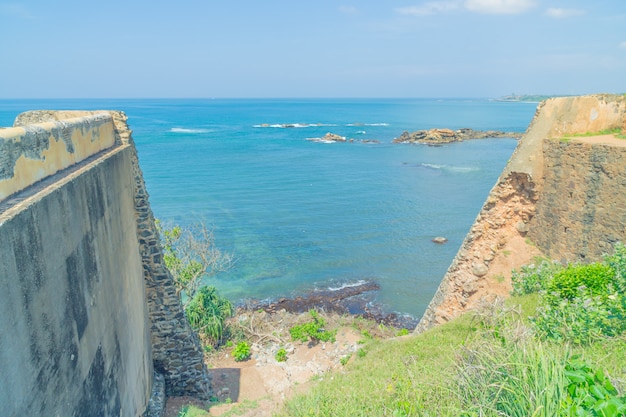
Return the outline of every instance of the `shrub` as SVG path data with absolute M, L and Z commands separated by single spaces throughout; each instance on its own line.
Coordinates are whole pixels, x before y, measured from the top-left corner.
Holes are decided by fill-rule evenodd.
M 596 296 L 601 295 L 607 295 L 608 284 L 613 281 L 615 274 L 613 268 L 607 265 L 599 263 L 593 263 L 586 265 L 577 265 L 569 266 L 565 269 L 555 274 L 548 284 L 546 289 L 549 296 L 554 296 L 571 300 L 576 297 L 584 295 Z
M 304 342 L 310 341 L 314 342 L 321 341 L 335 341 L 335 333 L 324 329 L 325 323 L 324 319 L 320 317 L 318 313 L 314 310 L 310 310 L 309 313 L 312 317 L 312 321 L 299 325 L 294 326 L 289 330 L 292 340 Z
M 612 282 L 611 282 L 609 291 L 621 294 L 626 294 L 626 247 L 621 243 L 616 243 L 613 254 L 605 256 L 604 261 L 608 265 L 615 271 L 615 275 Z
M 405 336 L 410 334 L 409 330 L 405 328 L 401 328 L 403 329 L 398 330 L 396 334 L 398 336 Z
M 604 300 L 600 297 L 577 297 L 571 300 L 564 299 L 544 305 L 538 308 L 536 316 L 531 319 L 538 336 L 545 339 L 551 339 L 561 342 L 569 341 L 578 344 L 587 344 L 604 337 L 616 336 L 626 331 L 626 323 L 624 319 L 624 297 L 616 297 L 612 296 Z
M 280 347 L 282 348 L 279 348 L 275 355 L 275 358 L 277 362 L 285 362 L 287 359 L 287 353 L 284 347 Z
M 232 353 L 232 354 L 236 362 L 244 361 L 250 358 L 251 354 L 251 351 L 250 346 L 247 342 L 243 341 L 237 344 L 234 349 Z
M 547 260 L 541 260 L 539 263 L 522 266 L 519 271 L 513 269 L 511 278 L 513 287 L 512 294 L 515 295 L 521 295 L 535 293 L 545 289 L 555 274 L 563 269 L 562 265 L 556 262 Z
M 619 243 L 613 255 L 605 257 L 605 263 L 596 263 L 585 265 L 573 265 L 555 273 L 546 286 L 536 316 L 531 319 L 539 336 L 543 338 L 572 342 L 578 344 L 588 344 L 599 338 L 616 336 L 626 331 L 626 296 L 623 291 L 626 272 L 626 249 Z
M 234 312 L 233 306 L 229 300 L 220 296 L 214 287 L 205 286 L 200 288 L 186 308 L 186 313 L 189 321 L 193 329 L 201 334 L 199 335 L 213 344 L 217 344 L 222 338 L 224 334 L 225 322 L 226 318 L 232 316 Z
M 352 354 L 348 354 L 340 359 L 340 361 L 341 365 L 345 366 L 348 363 L 352 356 Z

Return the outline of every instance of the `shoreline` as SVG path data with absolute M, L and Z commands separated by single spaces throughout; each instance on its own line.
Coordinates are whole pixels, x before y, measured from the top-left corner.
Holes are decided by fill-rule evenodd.
M 238 306 L 238 313 L 257 311 L 263 311 L 269 314 L 273 314 L 283 311 L 295 314 L 305 313 L 312 309 L 320 310 L 329 313 L 359 317 L 374 321 L 379 324 L 401 329 L 413 330 L 417 325 L 419 319 L 409 315 L 386 311 L 383 306 L 372 301 L 375 292 L 380 290 L 380 285 L 372 280 L 352 285 L 348 285 L 335 289 L 313 290 L 291 298 L 282 297 L 276 300 L 246 300 L 242 305 Z

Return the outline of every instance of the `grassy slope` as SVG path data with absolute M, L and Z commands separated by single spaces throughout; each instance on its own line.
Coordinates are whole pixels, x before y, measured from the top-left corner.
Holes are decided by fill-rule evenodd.
M 511 298 L 506 304 L 523 314 L 507 313 L 501 322 L 484 327 L 471 313 L 417 336 L 409 336 L 392 340 L 371 341 L 364 348 L 366 355 L 355 355 L 342 374 L 335 374 L 318 383 L 311 391 L 288 402 L 280 416 L 454 416 L 468 410 L 467 403 L 463 404 L 461 399 L 464 389 L 459 380 L 459 361 L 463 352 L 473 349 L 477 352 L 497 352 L 501 355 L 506 355 L 508 350 L 521 351 L 523 359 L 514 359 L 534 361 L 537 357 L 534 351 L 541 352 L 542 358 L 547 356 L 559 367 L 570 355 L 578 353 L 595 368 L 603 368 L 623 392 L 626 375 L 626 338 L 597 342 L 584 348 L 547 344 L 518 348 L 514 334 L 529 314 L 535 310 L 537 303 L 537 295 Z M 507 346 L 502 347 L 502 335 L 493 329 L 508 329 Z M 490 312 L 482 318 L 493 319 Z M 546 373 L 543 378 L 552 378 Z

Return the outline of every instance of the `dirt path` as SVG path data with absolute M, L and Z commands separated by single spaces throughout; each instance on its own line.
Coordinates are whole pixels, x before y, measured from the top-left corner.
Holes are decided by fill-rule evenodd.
M 223 348 L 207 357 L 206 361 L 212 376 L 213 391 L 217 401 L 209 406 L 185 397 L 168 398 L 165 417 L 176 417 L 184 404 L 194 404 L 201 408 L 209 410 L 209 416 L 234 415 L 248 417 L 270 416 L 279 410 L 286 399 L 309 388 L 312 380 L 326 377 L 333 372 L 340 372 L 343 366 L 342 361 L 346 361 L 357 353 L 364 334 L 371 334 L 377 337 L 388 337 L 394 334 L 397 330 L 390 328 L 383 331 L 376 323 L 363 321 L 352 316 L 324 315 L 329 329 L 338 328 L 335 342 L 303 343 L 290 341 L 289 328 L 311 319 L 309 313 L 295 314 L 282 310 L 272 314 L 260 311 L 254 312 L 242 312 L 231 321 L 243 323 L 242 328 L 248 329 L 247 340 L 255 339 L 259 342 L 251 344 L 251 359 L 237 363 L 232 356 L 232 348 Z M 281 362 L 276 361 L 276 352 L 282 347 L 287 351 L 287 361 Z M 367 330 L 361 329 L 357 326 L 366 326 Z

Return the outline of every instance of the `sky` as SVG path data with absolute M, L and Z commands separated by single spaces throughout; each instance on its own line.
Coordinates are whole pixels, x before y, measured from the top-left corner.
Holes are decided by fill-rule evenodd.
M 509 94 L 553 94 L 626 93 L 626 0 L 339 0 L 219 0 L 111 0 L 94 2 L 83 0 L 0 0 L 0 98 L 294 98 L 343 97 L 347 98 L 498 97 Z

